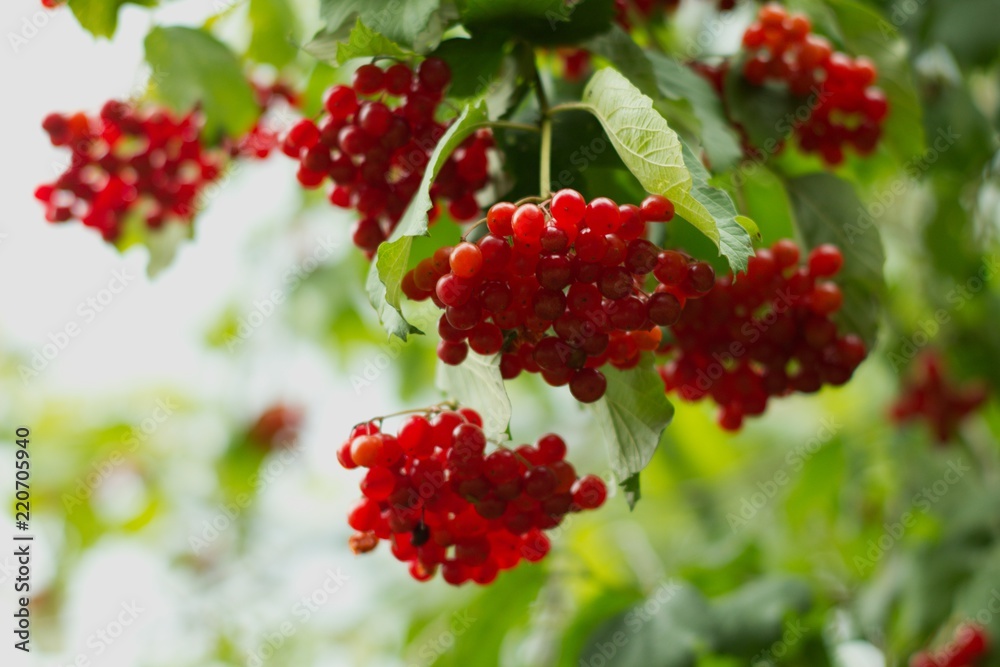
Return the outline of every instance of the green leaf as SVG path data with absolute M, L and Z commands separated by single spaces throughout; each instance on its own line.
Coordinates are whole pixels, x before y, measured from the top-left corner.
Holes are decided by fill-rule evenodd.
M 117 26 L 119 9 L 126 4 L 133 4 L 148 7 L 156 6 L 158 0 L 68 0 L 69 6 L 80 25 L 96 37 L 105 37 L 110 39 L 115 33 Z
M 731 197 L 723 190 L 711 186 L 708 181 L 710 176 L 699 158 L 697 158 L 688 146 L 684 144 L 683 151 L 684 162 L 693 177 L 693 185 L 690 196 L 707 211 L 715 226 L 713 231 L 709 224 L 702 225 L 694 223 L 703 233 L 716 243 L 722 253 L 728 260 L 735 274 L 745 270 L 748 258 L 754 254 L 751 237 L 760 238 L 758 226 L 750 219 L 737 213 Z M 686 218 L 688 213 L 678 208 Z
M 442 9 L 441 0 L 351 0 L 321 0 L 321 15 L 326 25 L 326 33 L 333 36 L 346 35 L 349 26 L 353 25 L 358 18 L 373 32 L 382 35 L 389 40 L 419 52 L 430 50 L 438 43 L 448 21 L 448 16 Z
M 615 13 L 613 0 L 583 0 L 573 3 L 562 0 L 508 0 L 500 3 L 495 0 L 467 0 L 461 10 L 462 22 L 470 32 L 477 35 L 490 32 L 495 32 L 540 45 L 550 46 L 575 44 L 604 32 L 612 25 Z
M 745 270 L 748 257 L 753 253 L 749 234 L 738 221 L 734 205 L 727 194 L 708 185 L 708 174 L 698 159 L 685 147 L 666 121 L 652 106 L 652 101 L 613 68 L 605 68 L 595 74 L 585 89 L 583 106 L 598 118 L 622 160 L 647 191 L 664 195 L 672 201 L 677 212 L 714 242 L 736 273 Z
M 640 473 L 635 473 L 629 477 L 620 484 L 624 493 L 626 501 L 630 508 L 634 508 L 641 498 L 640 477 Z
M 229 48 L 204 31 L 185 27 L 154 28 L 147 36 L 145 42 L 146 59 L 155 71 L 159 73 L 155 86 L 155 94 L 178 113 L 188 112 L 199 104 L 205 116 L 205 135 L 211 142 L 221 135 L 238 136 L 249 130 L 260 115 L 251 87 L 243 73 L 239 61 Z
M 724 170 L 736 163 L 743 156 L 739 138 L 727 119 L 718 95 L 710 83 L 691 69 L 672 58 L 660 53 L 649 51 L 645 54 L 652 66 L 659 94 L 668 99 L 686 101 L 693 109 L 701 129 L 701 141 L 714 169 Z
M 813 174 L 789 180 L 787 186 L 798 230 L 807 247 L 812 248 L 824 243 L 831 243 L 839 247 L 844 257 L 844 265 L 836 279 L 843 292 L 844 304 L 837 316 L 838 322 L 845 328 L 862 336 L 869 350 L 874 346 L 880 315 L 880 306 L 885 289 L 883 266 L 885 257 L 877 220 L 872 220 L 850 184 L 829 174 Z
M 446 40 L 431 54 L 447 62 L 451 70 L 452 78 L 448 91 L 448 96 L 454 98 L 472 98 L 483 97 L 491 92 L 505 56 L 505 42 L 499 35 L 491 33 L 475 39 L 459 38 Z
M 785 631 L 785 624 L 789 617 L 805 613 L 811 606 L 811 592 L 807 584 L 800 579 L 784 576 L 774 576 L 753 581 L 726 595 L 712 600 L 714 623 L 716 636 L 715 647 L 727 653 L 738 655 L 751 655 L 769 646 L 780 639 Z
M 591 406 L 608 447 L 610 463 L 617 479 L 631 496 L 630 507 L 638 498 L 638 479 L 631 479 L 647 466 L 656 450 L 664 431 L 672 420 L 674 409 L 666 397 L 663 382 L 653 365 L 652 355 L 646 354 L 638 366 L 624 371 L 611 368 L 602 370 L 607 379 L 607 389 L 605 395 Z
M 346 37 L 326 31 L 322 31 L 303 47 L 306 52 L 321 61 L 334 65 L 338 65 L 355 58 L 368 58 L 376 56 L 388 56 L 406 58 L 414 54 L 410 51 L 404 50 L 398 44 L 367 27 L 359 18 L 354 27 Z
M 434 207 L 430 195 L 430 188 L 438 172 L 452 152 L 458 147 L 465 138 L 488 122 L 486 103 L 481 101 L 473 105 L 466 106 L 441 138 L 431 156 L 421 184 L 395 230 L 388 240 L 379 246 L 367 278 L 366 287 L 370 301 L 387 331 L 405 340 L 410 333 L 422 333 L 405 320 L 401 310 L 401 281 L 406 270 L 413 236 L 427 236 L 428 222 L 428 212 Z
M 278 68 L 283 67 L 294 60 L 299 52 L 297 47 L 299 28 L 296 15 L 291 5 L 283 0 L 250 0 L 249 9 L 249 18 L 251 26 L 251 38 L 246 55 L 255 62 L 271 64 Z
M 597 630 L 580 656 L 579 663 L 583 665 L 601 664 L 610 667 L 654 666 L 659 667 L 695 667 L 697 656 L 710 648 L 713 623 L 710 606 L 700 592 L 689 585 L 670 581 L 662 585 L 643 603 L 612 618 Z
M 615 25 L 611 30 L 588 41 L 585 45 L 586 49 L 610 62 L 614 67 L 644 94 L 651 97 L 658 96 L 660 92 L 652 64 L 644 51 L 621 26 Z
M 483 427 L 488 437 L 506 439 L 504 435 L 509 426 L 511 414 L 511 404 L 499 369 L 500 359 L 499 354 L 486 357 L 470 351 L 464 362 L 456 367 L 439 361 L 436 376 L 436 386 L 448 396 L 456 400 L 461 404 L 477 411 L 483 419 Z

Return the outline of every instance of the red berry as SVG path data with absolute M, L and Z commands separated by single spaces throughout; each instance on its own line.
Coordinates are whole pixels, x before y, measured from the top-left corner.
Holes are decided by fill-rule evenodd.
M 373 64 L 367 64 L 358 68 L 353 75 L 352 83 L 354 88 L 358 93 L 368 96 L 376 94 L 382 90 L 384 83 L 384 75 L 382 69 Z
M 352 440 L 350 452 L 351 458 L 357 465 L 370 468 L 375 465 L 378 461 L 382 444 L 382 439 L 380 435 L 377 434 L 373 435 L 359 435 Z
M 447 87 L 451 80 L 451 72 L 449 67 L 443 60 L 436 58 L 427 58 L 417 67 L 417 74 L 421 87 L 425 90 L 433 92 L 441 92 Z
M 574 227 L 578 227 L 583 219 L 587 208 L 586 201 L 579 192 L 569 189 L 563 189 L 555 193 L 550 203 L 550 210 L 553 218 L 561 223 Z
M 674 206 L 665 196 L 653 194 L 643 200 L 640 209 L 641 218 L 646 222 L 666 222 L 672 219 L 674 215 Z
M 507 202 L 502 202 L 493 205 L 489 210 L 487 214 L 487 225 L 490 231 L 493 235 L 501 237 L 512 235 L 512 218 L 517 208 L 512 204 Z
M 324 103 L 325 108 L 332 118 L 339 120 L 344 120 L 356 112 L 358 108 L 358 101 L 354 90 L 346 86 L 335 86 L 328 91 Z
M 840 251 L 837 247 L 830 244 L 823 244 L 813 249 L 810 253 L 808 259 L 809 273 L 815 277 L 827 277 L 835 275 L 840 269 L 843 263 L 843 257 Z
M 607 489 L 603 481 L 599 477 L 592 475 L 587 475 L 578 480 L 573 489 L 573 500 L 575 504 L 584 509 L 595 509 L 601 506 L 605 502 L 607 495 Z
M 620 227 L 620 213 L 617 205 L 609 199 L 605 198 L 598 198 L 593 200 L 587 205 L 584 219 L 586 224 L 590 229 L 600 231 L 603 235 L 614 232 Z
M 541 208 L 533 204 L 524 204 L 516 209 L 512 218 L 512 230 L 516 241 L 536 243 L 540 240 L 542 232 L 545 226 L 545 215 Z
M 467 278 L 471 278 L 479 273 L 483 262 L 483 256 L 479 247 L 471 243 L 464 242 L 457 245 L 452 252 L 450 258 L 451 269 L 456 275 Z

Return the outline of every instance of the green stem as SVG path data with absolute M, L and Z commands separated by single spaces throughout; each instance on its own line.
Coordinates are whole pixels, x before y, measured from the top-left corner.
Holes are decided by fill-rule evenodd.
M 564 102 L 551 107 L 548 111 L 550 115 L 570 110 L 579 110 L 592 111 L 593 107 L 589 104 L 584 102 Z
M 536 125 L 509 121 L 501 121 L 490 121 L 487 125 L 492 128 L 518 130 L 536 132 L 537 132 L 541 129 Z
M 552 122 L 550 117 L 547 115 L 542 118 L 541 137 L 540 187 L 540 197 L 547 200 L 551 194 L 551 155 L 552 133 Z
M 540 151 L 540 173 L 539 194 L 541 198 L 546 199 L 550 196 L 551 184 L 551 160 L 552 126 L 549 104 L 539 70 L 536 62 L 533 62 L 533 73 L 534 85 L 539 105 L 540 113 L 541 144 Z

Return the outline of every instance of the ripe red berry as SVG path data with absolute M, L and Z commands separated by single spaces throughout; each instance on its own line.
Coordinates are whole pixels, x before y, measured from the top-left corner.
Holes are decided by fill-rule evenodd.
M 417 74 L 421 87 L 425 90 L 433 92 L 441 92 L 448 86 L 451 80 L 451 72 L 449 67 L 443 60 L 436 58 L 427 58 L 417 67 Z
M 487 213 L 487 225 L 491 233 L 495 236 L 502 237 L 512 235 L 512 219 L 516 208 L 513 203 L 505 202 L 500 202 L 492 206 Z
M 575 372 L 571 379 L 569 384 L 572 395 L 578 400 L 583 403 L 590 403 L 599 400 L 605 393 L 607 384 L 605 376 L 598 370 L 589 368 L 585 368 Z
M 452 272 L 459 277 L 471 278 L 478 274 L 483 265 L 483 256 L 479 247 L 471 243 L 466 242 L 462 242 L 453 249 L 450 256 L 450 264 Z
M 665 196 L 653 194 L 644 199 L 640 207 L 640 212 L 642 219 L 646 222 L 666 222 L 672 219 L 674 215 L 674 206 Z
M 563 224 L 574 227 L 578 227 L 583 219 L 587 208 L 586 201 L 579 192 L 569 189 L 564 189 L 555 193 L 550 203 L 550 210 L 554 219 Z
M 541 208 L 533 204 L 524 204 L 516 209 L 512 218 L 512 231 L 516 242 L 520 241 L 532 243 L 539 241 L 545 225 L 545 215 Z
M 840 269 L 843 263 L 843 257 L 840 251 L 837 247 L 830 244 L 823 244 L 813 249 L 810 253 L 808 259 L 808 265 L 810 274 L 815 277 L 827 277 L 835 275 Z
M 358 68 L 354 73 L 352 82 L 355 90 L 362 95 L 372 95 L 376 94 L 382 90 L 384 83 L 384 75 L 382 69 L 373 64 L 367 64 Z
M 609 199 L 601 197 L 593 200 L 587 205 L 584 218 L 585 223 L 590 229 L 598 231 L 605 235 L 616 231 L 619 227 L 621 222 L 620 217 L 620 213 L 617 205 Z
M 588 475 L 578 480 L 573 490 L 573 500 L 576 505 L 584 509 L 595 509 L 601 506 L 605 502 L 607 495 L 607 489 L 604 483 L 600 478 L 593 475 Z
M 382 445 L 382 439 L 380 435 L 377 434 L 373 435 L 360 435 L 354 438 L 351 443 L 351 457 L 355 464 L 361 466 L 370 468 L 377 463 Z

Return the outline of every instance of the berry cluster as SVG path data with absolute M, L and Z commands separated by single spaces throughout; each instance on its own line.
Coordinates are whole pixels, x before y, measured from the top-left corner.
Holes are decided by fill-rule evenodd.
M 823 384 L 840 385 L 846 382 L 867 354 L 863 342 L 853 334 L 839 336 L 836 324 L 830 318 L 842 305 L 842 293 L 836 284 L 822 279 L 836 275 L 844 262 L 840 251 L 832 245 L 820 245 L 810 253 L 806 266 L 798 266 L 800 251 L 792 241 L 782 240 L 750 257 L 748 271 L 735 282 L 731 276 L 721 277 L 706 297 L 688 306 L 672 329 L 675 338 L 660 349 L 672 359 L 660 369 L 667 391 L 676 391 L 688 401 L 710 396 L 721 406 L 719 424 L 727 430 L 739 430 L 745 415 L 761 415 L 770 396 L 781 396 L 793 391 L 816 392 Z
M 121 102 L 109 100 L 96 118 L 80 113 L 69 115 L 51 114 L 44 119 L 43 126 L 54 146 L 66 146 L 72 151 L 71 160 L 65 172 L 52 183 L 38 186 L 34 196 L 46 205 L 46 219 L 52 222 L 64 222 L 74 218 L 100 231 L 107 241 L 118 238 L 128 215 L 140 215 L 149 228 L 159 228 L 169 219 L 190 223 L 197 210 L 199 196 L 205 186 L 218 178 L 224 161 L 219 155 L 204 148 L 198 138 L 202 123 L 196 112 L 177 119 L 164 109 L 141 111 Z
M 903 393 L 891 407 L 890 417 L 899 424 L 920 418 L 925 420 L 939 442 L 947 442 L 954 436 L 960 423 L 987 400 L 986 384 L 977 381 L 963 386 L 957 386 L 948 379 L 944 361 L 937 351 L 932 350 L 924 353 L 919 357 Z
M 884 93 L 874 85 L 877 74 L 874 64 L 866 58 L 853 59 L 845 54 L 833 51 L 831 44 L 825 38 L 811 33 L 811 23 L 806 16 L 788 13 L 780 5 L 768 4 L 760 9 L 757 21 L 746 30 L 742 42 L 748 54 L 743 66 L 743 75 L 752 85 L 763 85 L 768 82 L 786 83 L 792 94 L 802 96 L 815 92 L 816 102 L 807 120 L 795 127 L 801 150 L 820 154 L 829 165 L 842 163 L 844 146 L 851 145 L 861 156 L 873 152 L 881 134 L 881 125 L 888 113 L 888 104 Z
M 328 177 L 334 183 L 328 195 L 333 205 L 355 209 L 362 215 L 352 230 L 353 243 L 371 255 L 394 229 L 417 190 L 434 149 L 448 127 L 435 119 L 452 75 L 445 61 L 428 57 L 414 71 L 400 62 L 384 70 L 375 64 L 364 65 L 355 72 L 351 86 L 337 85 L 325 93 L 325 112 L 318 123 L 306 118 L 293 126 L 283 140 L 282 151 L 299 161 L 298 181 L 306 188 L 319 188 Z M 488 182 L 488 150 L 495 146 L 491 131 L 482 129 L 466 139 L 442 167 L 430 192 L 435 203 L 446 199 L 450 216 L 459 221 L 474 220 L 481 212 L 475 196 Z
M 395 436 L 384 432 L 374 421 L 356 426 L 337 454 L 340 462 L 347 470 L 360 466 L 368 469 L 359 486 L 364 497 L 350 512 L 347 523 L 356 531 L 350 542 L 355 553 L 370 551 L 382 540 L 391 540 L 393 556 L 409 565 L 410 575 L 423 582 L 433 577 L 439 568 L 445 581 L 456 586 L 470 580 L 480 584 L 492 583 L 500 571 L 513 568 L 523 559 L 535 563 L 548 553 L 550 544 L 543 531 L 558 526 L 567 513 L 598 508 L 608 495 L 603 480 L 591 474 L 578 479 L 572 465 L 565 461 L 566 444 L 557 434 L 544 435 L 535 446 L 522 445 L 515 450 L 500 447 L 486 455 L 487 441 L 479 414 L 467 407 L 454 411 L 446 408 L 432 417 L 433 410 L 409 417 Z
M 463 242 L 453 248 L 441 248 L 404 277 L 401 290 L 412 300 L 432 299 L 444 312 L 439 321 L 439 358 L 447 364 L 460 365 L 470 349 L 485 356 L 502 352 L 501 369 L 504 379 L 516 377 L 522 370 L 540 374 L 552 386 L 568 385 L 573 397 L 582 402 L 596 402 L 606 391 L 606 378 L 597 368 L 608 361 L 625 368 L 638 362 L 638 349 L 654 350 L 661 336 L 657 327 L 676 323 L 686 298 L 701 296 L 714 285 L 714 272 L 708 264 L 659 247 L 644 238 L 647 223 L 670 221 L 674 213 L 672 202 L 659 195 L 648 196 L 641 206 L 619 205 L 604 197 L 587 202 L 579 192 L 566 189 L 557 192 L 546 205 L 499 203 L 490 208 L 486 221 L 490 232 L 475 243 Z M 643 289 L 650 274 L 658 283 L 651 295 Z
M 946 646 L 934 652 L 921 652 L 913 656 L 910 661 L 910 667 L 972 667 L 986 655 L 989 647 L 988 637 L 982 627 L 975 625 L 965 625 L 958 629 L 952 642 Z

